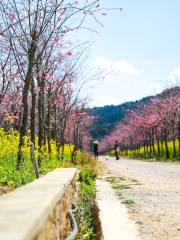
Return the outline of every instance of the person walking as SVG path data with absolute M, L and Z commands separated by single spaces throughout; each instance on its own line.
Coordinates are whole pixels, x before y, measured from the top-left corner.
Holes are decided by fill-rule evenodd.
M 117 140 L 115 140 L 114 148 L 116 160 L 119 160 L 119 145 Z
M 96 160 L 97 159 L 98 159 L 99 152 L 98 149 L 99 145 L 98 147 L 98 141 L 94 141 L 93 144 L 93 152 Z

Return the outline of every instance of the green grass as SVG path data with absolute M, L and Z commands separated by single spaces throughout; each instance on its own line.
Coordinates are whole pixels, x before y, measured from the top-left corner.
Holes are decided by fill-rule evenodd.
M 123 200 L 122 203 L 123 204 L 127 205 L 131 205 L 135 203 L 132 199 L 125 199 L 127 200 Z
M 106 181 L 107 181 L 111 183 L 116 183 L 117 182 L 117 178 L 116 177 L 108 176 L 110 177 L 106 177 Z
M 129 205 L 133 205 L 135 202 L 131 199 L 124 199 L 123 193 L 123 189 L 124 190 L 132 189 L 130 188 L 135 185 L 140 185 L 139 181 L 135 179 L 126 179 L 126 178 L 122 176 L 120 177 L 108 176 L 107 178 L 106 176 L 106 181 L 108 181 L 111 185 L 113 189 L 114 189 L 116 194 L 119 198 L 120 199 L 122 204 Z

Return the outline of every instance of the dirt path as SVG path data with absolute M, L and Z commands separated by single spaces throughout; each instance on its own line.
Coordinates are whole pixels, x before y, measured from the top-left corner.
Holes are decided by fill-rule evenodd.
M 180 164 L 174 163 L 147 162 L 132 160 L 121 159 L 117 161 L 113 158 L 106 160 L 102 157 L 101 159 L 108 169 L 108 175 L 119 177 L 119 181 L 123 183 L 121 189 L 121 194 L 122 201 L 134 202 L 134 204 L 127 204 L 130 216 L 138 226 L 142 240 L 180 240 Z

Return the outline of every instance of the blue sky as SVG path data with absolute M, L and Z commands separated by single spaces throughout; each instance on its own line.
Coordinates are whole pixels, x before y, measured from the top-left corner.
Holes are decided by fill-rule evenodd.
M 87 24 L 92 24 L 92 28 L 96 28 L 99 32 L 99 34 L 88 32 L 85 34 L 87 39 L 96 40 L 90 50 L 89 65 L 96 71 L 104 71 L 105 76 L 104 80 L 94 82 L 86 88 L 86 93 L 91 97 L 93 106 L 101 106 L 109 104 L 119 104 L 126 101 L 138 100 L 143 97 L 161 92 L 163 89 L 179 83 L 180 75 L 180 0 L 153 0 L 149 1 L 141 0 L 102 0 L 101 5 L 109 8 L 122 7 L 123 11 L 120 13 L 117 11 L 107 12 L 107 16 L 104 17 L 100 16 L 100 19 L 104 26 L 103 28 L 94 25 L 92 22 L 88 21 Z M 83 32 L 81 37 L 85 38 Z

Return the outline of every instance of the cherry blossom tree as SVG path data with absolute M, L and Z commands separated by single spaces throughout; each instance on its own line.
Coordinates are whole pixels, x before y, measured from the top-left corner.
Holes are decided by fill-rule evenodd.
M 26 135 L 29 122 L 29 115 L 31 119 L 31 138 L 32 142 L 35 142 L 36 111 L 36 104 L 37 94 L 39 98 L 38 102 L 39 116 L 40 136 L 43 135 L 42 124 L 46 125 L 46 134 L 49 142 L 50 136 L 51 114 L 50 103 L 52 99 L 51 95 L 54 87 L 54 82 L 46 81 L 48 105 L 47 110 L 48 112 L 46 120 L 45 118 L 44 109 L 42 109 L 42 105 L 47 105 L 42 101 L 45 101 L 43 93 L 45 89 L 45 80 L 43 75 L 41 75 L 43 65 L 45 67 L 44 72 L 47 80 L 51 75 L 49 67 L 52 68 L 44 63 L 48 59 L 48 64 L 53 61 L 55 67 L 56 56 L 53 60 L 52 57 L 57 51 L 57 44 L 61 42 L 64 36 L 83 27 L 83 22 L 88 15 L 96 20 L 95 14 L 100 12 L 99 0 L 85 1 L 76 1 L 56 0 L 48 1 L 44 0 L 26 1 L 22 0 L 18 1 L 14 0 L 0 1 L 0 10 L 1 14 L 0 21 L 0 45 L 7 51 L 6 55 L 3 55 L 3 62 L 1 63 L 1 67 L 3 82 L 1 86 L 2 91 L 6 91 L 12 78 L 8 74 L 12 74 L 12 70 L 20 78 L 22 90 L 21 89 L 22 97 L 21 99 L 22 103 L 22 113 L 20 121 L 20 134 L 19 151 L 17 163 L 17 167 L 20 168 L 21 158 L 21 148 L 24 142 L 24 136 Z M 6 70 L 6 66 L 11 64 L 11 55 L 13 55 L 13 66 Z M 72 52 L 68 50 L 65 55 L 70 57 Z M 36 83 L 41 90 L 37 93 L 36 88 Z M 42 146 L 41 140 L 39 140 L 39 145 Z M 62 52 L 60 58 L 64 58 L 64 57 Z M 30 108 L 29 101 L 31 100 L 31 106 Z M 1 93 L 1 98 L 5 96 Z M 43 119 L 42 123 L 40 123 L 41 119 Z M 46 60 L 44 58 L 46 53 Z M 29 111 L 31 108 L 31 114 Z M 31 93 L 31 98 L 29 96 Z
M 129 150 L 130 154 L 135 155 L 140 155 L 140 149 L 143 148 L 144 150 L 144 156 L 148 156 L 150 157 L 154 156 L 158 158 L 162 157 L 165 149 L 165 155 L 166 159 L 173 158 L 177 158 L 177 150 L 176 141 L 178 141 L 178 150 L 179 154 L 178 157 L 180 157 L 180 130 L 179 126 L 180 112 L 180 89 L 178 88 L 168 90 L 164 91 L 161 95 L 152 98 L 148 104 L 142 105 L 135 111 L 128 111 L 126 118 L 122 122 L 118 123 L 112 133 L 104 138 L 101 143 L 101 150 L 103 151 L 107 150 L 109 146 L 113 143 L 115 139 L 118 140 L 122 150 Z M 172 142 L 173 148 L 172 155 L 170 151 L 169 143 Z

